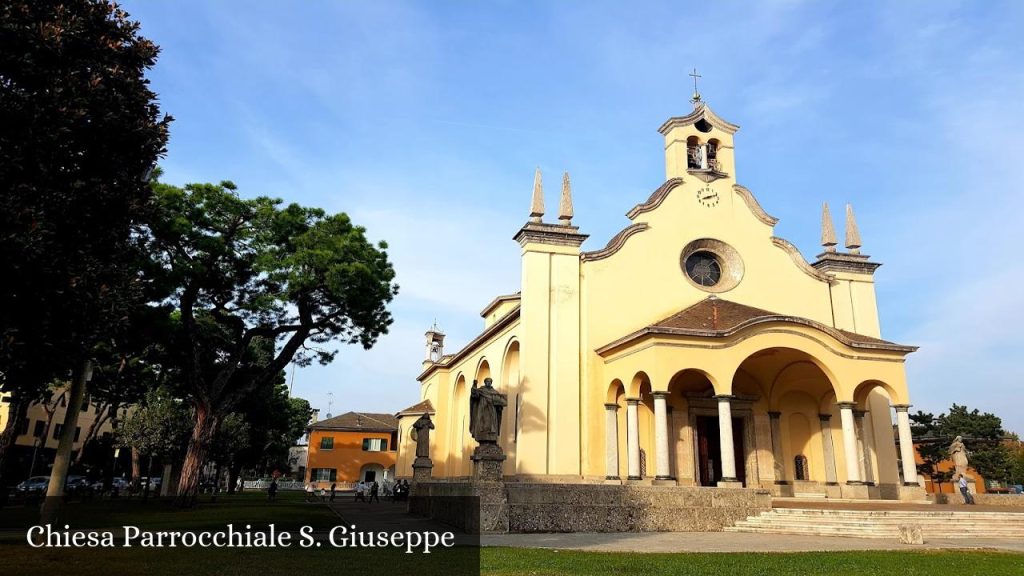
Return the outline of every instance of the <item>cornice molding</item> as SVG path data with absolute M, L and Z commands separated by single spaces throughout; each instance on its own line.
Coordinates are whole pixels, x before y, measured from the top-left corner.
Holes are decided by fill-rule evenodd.
M 881 263 L 871 262 L 868 255 L 833 252 L 825 252 L 817 255 L 817 261 L 812 264 L 812 267 L 823 273 L 842 272 L 848 272 L 872 275 L 876 269 L 882 265 Z
M 664 201 L 670 191 L 683 183 L 683 179 L 676 177 L 668 180 L 652 193 L 648 200 L 643 203 L 637 205 L 627 212 L 626 216 L 632 220 L 637 216 L 655 209 Z
M 528 222 L 516 234 L 513 239 L 523 246 L 529 243 L 535 243 L 578 247 L 588 238 L 587 234 L 578 233 L 579 227 L 569 225 Z
M 581 254 L 581 261 L 586 262 L 600 260 L 612 256 L 623 247 L 627 239 L 633 235 L 649 229 L 649 225 L 645 223 L 635 223 L 622 230 L 612 237 L 604 248 L 595 251 L 585 252 Z
M 804 258 L 797 248 L 790 242 L 782 238 L 773 236 L 771 240 L 775 246 L 781 248 L 789 254 L 792 260 L 798 267 L 802 271 L 814 279 L 833 285 L 836 281 L 834 277 L 818 270 L 811 266 Z
M 487 315 L 502 303 L 510 301 L 516 301 L 521 300 L 521 292 L 517 292 L 513 294 L 499 296 L 494 299 L 481 311 L 480 316 L 486 318 Z
M 729 177 L 727 173 L 716 170 L 688 169 L 687 173 L 697 178 L 706 183 L 712 182 L 716 180 Z
M 691 113 L 685 116 L 670 118 L 659 127 L 658 132 L 665 136 L 672 128 L 692 125 L 701 119 L 705 120 L 714 127 L 724 131 L 729 134 L 733 134 L 741 127 L 725 120 L 713 112 L 707 104 L 700 102 Z
M 777 224 L 778 219 L 768 214 L 762 207 L 756 199 L 752 192 L 747 188 L 738 184 L 734 184 L 733 189 L 745 202 L 753 214 L 763 223 L 773 227 Z

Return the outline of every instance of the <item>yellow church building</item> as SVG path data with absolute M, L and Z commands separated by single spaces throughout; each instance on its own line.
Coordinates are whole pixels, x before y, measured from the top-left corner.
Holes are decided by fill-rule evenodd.
M 499 444 L 507 456 L 503 469 L 507 481 L 611 483 L 766 488 L 779 496 L 910 499 L 922 497 L 915 468 L 908 416 L 909 399 L 904 361 L 916 348 L 881 339 L 873 275 L 879 264 L 864 254 L 851 207 L 846 207 L 845 251 L 839 250 L 828 205 L 823 206 L 822 253 L 809 263 L 791 243 L 773 234 L 776 220 L 763 209 L 751 191 L 736 182 L 734 137 L 739 127 L 719 117 L 695 94 L 691 114 L 668 119 L 658 130 L 664 138 L 666 182 L 626 213 L 631 222 L 597 251 L 580 251 L 586 236 L 574 223 L 569 175 L 563 177 L 557 221 L 546 221 L 541 174 L 535 177 L 529 221 L 513 236 L 521 248 L 521 289 L 496 298 L 482 310 L 483 330 L 457 353 L 444 352 L 444 334 L 435 327 L 426 333 L 426 356 L 419 376 L 421 404 L 429 407 L 436 428 L 430 438 L 434 478 L 456 480 L 471 476 L 473 441 L 468 430 L 469 390 L 488 377 L 508 397 Z M 409 427 L 420 414 L 411 409 L 398 414 L 401 440 L 397 476 L 411 477 L 414 450 Z

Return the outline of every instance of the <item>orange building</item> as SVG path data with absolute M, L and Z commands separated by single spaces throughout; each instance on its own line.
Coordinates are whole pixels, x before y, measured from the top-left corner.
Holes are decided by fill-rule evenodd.
M 339 489 L 347 488 L 361 480 L 381 482 L 394 479 L 397 450 L 398 421 L 392 414 L 349 412 L 314 423 L 309 428 L 309 446 L 306 481 L 314 483 L 318 487 L 328 488 L 333 483 L 337 483 Z

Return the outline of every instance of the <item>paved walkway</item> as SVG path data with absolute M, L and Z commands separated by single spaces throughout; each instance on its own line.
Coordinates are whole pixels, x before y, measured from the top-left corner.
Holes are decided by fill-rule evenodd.
M 805 536 L 735 533 L 593 533 L 484 535 L 481 539 L 482 546 L 499 546 L 617 552 L 798 552 L 821 551 L 957 549 L 993 549 L 1024 554 L 1024 541 L 1006 539 L 932 539 L 921 545 L 902 544 L 895 540 L 820 536 Z
M 654 533 L 584 533 L 484 535 L 480 537 L 480 544 L 484 546 L 565 549 L 595 551 L 679 553 L 677 552 L 778 552 L 951 549 L 991 549 L 1024 554 L 1024 541 L 1007 539 L 932 539 L 921 545 L 903 545 L 894 539 L 870 539 L 822 536 L 803 536 L 717 532 L 705 533 L 658 532 Z M 457 542 L 471 544 L 476 539 L 458 533 L 448 526 L 433 520 L 411 516 L 406 513 L 406 503 L 385 501 L 378 503 L 353 502 L 349 494 L 329 504 L 345 525 L 355 524 L 360 531 L 455 531 Z M 928 511 L 942 508 L 928 505 Z
M 1017 507 L 985 505 L 937 504 L 873 500 L 869 501 L 816 501 L 782 498 L 773 498 L 772 503 L 773 508 L 825 509 L 826 510 L 856 510 L 879 511 L 893 510 L 898 511 L 951 512 L 987 512 L 1024 513 L 1024 506 Z

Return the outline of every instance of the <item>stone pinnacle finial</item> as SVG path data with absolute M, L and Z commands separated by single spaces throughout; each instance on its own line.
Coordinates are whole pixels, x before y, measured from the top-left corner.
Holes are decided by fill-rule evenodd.
M 542 222 L 542 218 L 544 214 L 544 202 L 542 184 L 542 176 L 539 167 L 537 167 L 535 174 L 531 207 L 530 220 L 534 222 Z
M 824 202 L 822 210 L 822 233 L 821 242 L 827 252 L 836 252 L 836 246 L 837 242 L 833 222 L 827 202 Z
M 565 225 L 571 225 L 571 220 L 573 216 L 573 205 L 572 200 L 570 180 L 567 170 L 563 176 L 562 189 L 560 202 L 558 219 Z
M 856 223 L 853 210 L 851 204 L 846 204 L 846 237 L 845 246 L 853 254 L 859 254 L 862 245 L 860 235 Z

